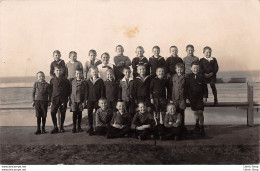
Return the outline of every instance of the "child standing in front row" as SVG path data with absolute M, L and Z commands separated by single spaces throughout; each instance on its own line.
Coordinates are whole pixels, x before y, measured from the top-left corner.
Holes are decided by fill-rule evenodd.
M 218 71 L 219 67 L 218 68 L 218 63 L 216 59 L 217 58 L 211 57 L 212 49 L 210 47 L 206 46 L 205 48 L 204 46 L 203 52 L 205 57 L 200 59 L 200 68 L 201 72 L 204 76 L 207 83 L 209 83 L 212 90 L 212 92 L 214 96 L 214 104 L 216 105 L 218 102 L 217 94 L 217 90 L 215 85 L 216 81 L 216 75 Z
M 191 110 L 194 112 L 194 115 L 196 123 L 195 127 L 192 131 L 192 133 L 196 133 L 205 134 L 204 125 L 204 117 L 203 113 L 204 109 L 204 103 L 207 101 L 208 93 L 207 85 L 203 76 L 199 72 L 199 62 L 195 61 L 191 64 L 191 69 L 192 73 L 187 76 L 186 81 L 185 91 L 186 91 L 187 102 L 190 103 Z
M 99 77 L 104 81 L 106 81 L 107 77 L 107 70 L 112 69 L 113 71 L 113 65 L 109 62 L 110 58 L 110 55 L 106 52 L 102 54 L 101 57 L 102 64 L 101 64 L 97 66 L 99 73 Z
M 167 74 L 167 78 L 171 78 L 176 72 L 176 64 L 179 63 L 183 63 L 182 57 L 181 59 L 178 55 L 178 48 L 175 46 L 171 46 L 170 48 L 170 52 L 171 56 L 167 58 L 165 65 L 166 70 L 165 73 Z
M 87 79 L 91 77 L 90 71 L 89 73 L 91 67 L 96 67 L 100 64 L 102 63 L 101 60 L 96 59 L 97 54 L 95 50 L 91 49 L 89 52 L 89 55 L 87 55 L 91 58 L 90 59 L 89 61 L 86 61 L 84 68 L 84 75 L 85 79 Z
M 41 71 L 40 70 L 37 74 L 37 77 L 38 81 L 34 83 L 32 97 L 33 98 L 33 102 L 32 106 L 35 107 L 36 114 L 37 120 L 37 129 L 35 133 L 36 134 L 46 133 L 45 126 L 47 114 L 48 106 L 50 106 L 51 98 L 51 91 L 50 86 L 45 80 L 45 74 Z M 40 128 L 41 123 L 41 119 L 42 121 L 42 132 Z
M 158 46 L 154 46 L 152 50 L 153 54 L 154 54 L 153 56 L 149 58 L 149 63 L 151 67 L 151 77 L 154 78 L 156 77 L 156 71 L 158 67 L 163 68 L 165 68 L 165 59 L 161 56 L 160 55 L 160 48 Z
M 83 67 L 81 62 L 77 61 L 77 53 L 75 51 L 71 51 L 69 54 L 70 61 L 66 64 L 67 72 L 67 78 L 71 81 L 73 78 L 74 80 L 76 70 L 78 69 L 83 70 Z
M 62 69 L 62 73 L 61 76 L 65 77 L 67 75 L 66 72 L 67 71 L 66 66 L 64 60 L 60 59 L 61 58 L 61 54 L 59 50 L 55 50 L 53 53 L 53 55 L 54 61 L 51 63 L 50 68 L 50 75 L 51 77 L 55 77 L 54 68 L 57 67 L 61 68 Z
M 105 97 L 105 88 L 104 83 L 102 79 L 98 77 L 98 69 L 95 67 L 91 67 L 93 68 L 90 68 L 91 77 L 86 81 L 87 85 L 86 100 L 88 112 L 88 116 L 89 128 L 87 131 L 87 133 L 93 133 L 93 112 L 94 108 L 96 111 L 98 108 L 98 101 L 101 97 Z
M 183 62 L 185 66 L 185 75 L 187 78 L 188 74 L 191 74 L 191 72 L 192 74 L 191 67 L 192 62 L 196 61 L 199 62 L 199 58 L 195 56 L 194 55 L 194 46 L 192 45 L 187 45 L 186 48 L 187 55 L 188 56 L 184 57 Z
M 81 125 L 82 115 L 82 111 L 84 110 L 86 103 L 86 83 L 83 76 L 83 72 L 82 70 L 78 68 L 76 71 L 75 77 L 71 82 L 71 92 L 69 100 L 69 103 L 71 107 L 71 111 L 73 112 L 73 126 L 72 133 L 81 132 L 82 132 Z M 76 121 L 78 121 L 78 126 L 76 131 L 76 129 Z
M 133 76 L 135 79 L 138 75 L 137 67 L 140 65 L 141 65 L 145 66 L 145 70 L 146 70 L 145 76 L 150 75 L 150 65 L 147 58 L 143 56 L 144 52 L 145 52 L 143 47 L 142 46 L 138 46 L 136 49 L 136 53 L 137 57 L 133 58 L 132 62 Z

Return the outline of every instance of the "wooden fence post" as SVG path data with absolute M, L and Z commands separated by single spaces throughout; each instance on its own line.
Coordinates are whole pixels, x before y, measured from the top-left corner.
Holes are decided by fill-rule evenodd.
M 247 95 L 248 101 L 247 116 L 247 126 L 253 126 L 254 124 L 254 108 L 253 93 L 253 85 L 250 85 L 248 82 L 247 84 Z

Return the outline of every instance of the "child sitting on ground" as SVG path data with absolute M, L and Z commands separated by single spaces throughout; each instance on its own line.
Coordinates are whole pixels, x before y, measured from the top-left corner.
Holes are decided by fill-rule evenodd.
M 47 114 L 48 106 L 50 106 L 51 100 L 51 91 L 50 86 L 45 80 L 45 74 L 41 71 L 40 70 L 37 74 L 37 77 L 38 81 L 34 83 L 32 96 L 33 100 L 33 102 L 32 106 L 36 108 L 35 109 L 37 120 L 37 129 L 35 133 L 36 134 L 46 133 L 45 126 Z M 41 123 L 41 119 L 42 121 L 42 132 L 40 128 Z

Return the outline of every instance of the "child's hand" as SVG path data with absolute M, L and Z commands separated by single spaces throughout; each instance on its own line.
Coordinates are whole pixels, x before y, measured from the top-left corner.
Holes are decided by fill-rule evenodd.
M 170 99 L 170 103 L 173 103 L 172 99 L 171 101 Z
M 151 97 L 151 104 L 154 104 L 154 101 Z
M 85 107 L 85 103 L 83 101 L 82 106 L 84 110 Z
M 35 107 L 35 102 L 32 102 L 32 107 Z
M 212 72 L 208 74 L 208 78 L 213 76 L 214 73 Z
M 177 127 L 178 126 L 177 123 L 173 123 L 173 125 L 172 123 L 173 127 Z
M 188 103 L 190 103 L 189 99 L 186 99 L 186 103 L 190 104 Z
M 203 98 L 203 102 L 206 103 L 207 102 L 207 98 Z
M 169 122 L 169 123 L 171 126 L 173 122 Z

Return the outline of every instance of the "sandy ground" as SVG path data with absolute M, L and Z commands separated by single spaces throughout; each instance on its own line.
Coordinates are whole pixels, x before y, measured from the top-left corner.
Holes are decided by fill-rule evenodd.
M 1 152 L 0 158 L 1 164 L 255 164 L 259 163 L 259 131 L 260 125 L 250 127 L 239 125 L 228 125 L 224 126 L 206 126 L 206 137 L 189 136 L 189 139 L 180 141 L 139 141 L 133 138 L 108 139 L 98 136 L 88 136 L 86 132 L 71 134 L 71 126 L 66 127 L 66 132 L 53 135 L 48 133 L 39 135 L 34 135 L 35 127 L 0 127 L 1 137 Z M 51 131 L 52 127 L 47 127 L 47 131 Z M 193 127 L 187 126 L 189 130 Z M 86 126 L 82 128 L 86 131 Z

